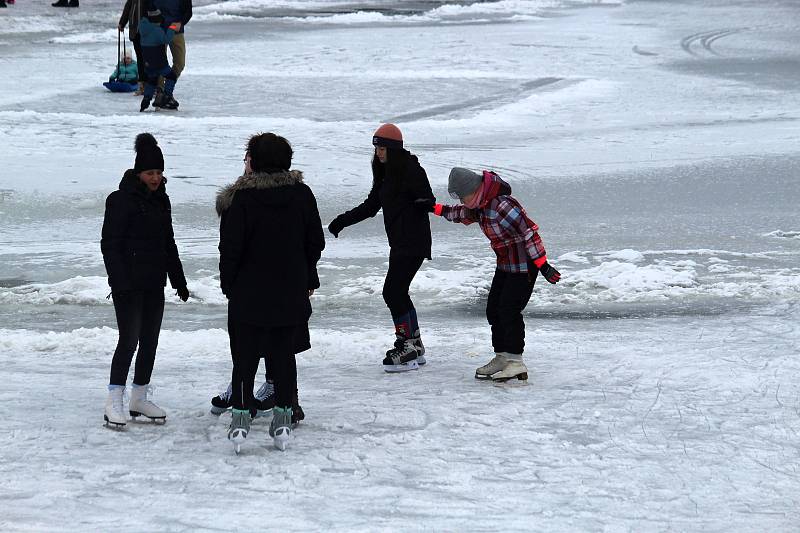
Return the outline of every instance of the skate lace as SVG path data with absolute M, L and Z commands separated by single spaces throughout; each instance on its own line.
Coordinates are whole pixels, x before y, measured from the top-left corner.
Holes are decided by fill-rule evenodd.
M 261 401 L 273 394 L 274 390 L 274 385 L 268 381 L 265 381 L 258 390 L 255 395 L 255 398 Z
M 224 391 L 219 394 L 220 399 L 227 401 L 229 400 L 232 394 L 232 385 L 233 384 L 229 383 Z
M 114 395 L 112 401 L 112 405 L 114 410 L 120 413 L 124 413 L 124 402 L 128 400 L 128 395 L 127 388 L 124 388 L 121 395 Z

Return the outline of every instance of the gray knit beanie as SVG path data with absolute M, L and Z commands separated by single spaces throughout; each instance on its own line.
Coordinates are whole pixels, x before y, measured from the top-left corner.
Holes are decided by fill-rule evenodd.
M 453 198 L 462 199 L 477 190 L 483 179 L 482 175 L 465 168 L 458 167 L 454 167 L 451 171 L 449 175 L 448 191 Z

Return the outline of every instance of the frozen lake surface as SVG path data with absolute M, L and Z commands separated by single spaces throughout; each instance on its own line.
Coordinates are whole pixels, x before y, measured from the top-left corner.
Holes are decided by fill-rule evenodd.
M 0 374 L 0 529 L 5 531 L 394 530 L 504 531 L 797 531 L 800 526 L 800 155 L 800 8 L 794 1 L 502 1 L 498 2 L 238 0 L 197 4 L 187 31 L 187 67 L 175 90 L 181 112 L 138 113 L 138 98 L 105 92 L 101 85 L 114 68 L 119 2 L 87 1 L 76 11 L 19 1 L 0 13 Z M 329 238 L 320 266 L 322 286 L 313 299 L 312 350 L 298 357 L 300 398 L 307 415 L 286 454 L 272 449 L 265 419 L 256 420 L 242 455 L 235 457 L 226 437 L 227 418 L 208 414 L 209 400 L 227 381 L 231 365 L 217 267 L 218 221 L 212 207 L 215 193 L 239 175 L 245 139 L 257 131 L 277 131 L 293 143 L 296 164 L 317 196 L 324 224 L 365 197 L 370 185 L 371 134 L 382 121 L 396 121 L 427 172 L 438 200 L 448 202 L 447 175 L 453 165 L 493 169 L 505 177 L 538 225 L 550 259 L 564 277 L 556 287 L 540 281 L 526 312 L 528 384 L 499 386 L 474 382 L 473 371 L 492 356 L 483 310 L 495 261 L 481 232 L 433 219 L 434 254 L 411 285 L 431 363 L 416 373 L 387 376 L 379 363 L 394 336 L 380 293 L 388 252 L 380 216 Z M 102 414 L 116 325 L 98 244 L 104 201 L 133 161 L 133 138 L 141 131 L 153 132 L 164 150 L 176 236 L 193 297 L 185 305 L 169 292 L 154 379 L 156 401 L 169 412 L 165 427 L 133 423 L 123 434 L 102 428 Z

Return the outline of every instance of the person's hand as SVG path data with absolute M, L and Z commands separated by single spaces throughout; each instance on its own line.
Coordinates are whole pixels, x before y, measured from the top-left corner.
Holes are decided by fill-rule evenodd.
M 329 223 L 328 228 L 329 232 L 334 235 L 335 238 L 338 238 L 338 234 L 343 230 L 345 226 L 342 219 L 341 215 L 335 218 L 334 220 Z
M 434 211 L 435 200 L 431 198 L 422 198 L 414 200 L 414 207 L 422 212 L 433 213 Z
M 171 29 L 176 32 L 180 31 L 181 27 L 182 24 L 179 22 L 174 22 L 169 25 L 169 29 Z
M 186 286 L 179 288 L 176 291 L 176 295 L 178 295 L 181 300 L 185 302 L 187 301 L 190 295 L 188 288 Z
M 125 30 L 124 29 L 125 26 L 120 24 L 119 26 L 118 24 L 118 32 L 121 33 Z
M 539 269 L 542 274 L 549 283 L 553 284 L 557 283 L 560 279 L 561 275 L 558 270 L 557 270 L 547 262 L 544 262 Z

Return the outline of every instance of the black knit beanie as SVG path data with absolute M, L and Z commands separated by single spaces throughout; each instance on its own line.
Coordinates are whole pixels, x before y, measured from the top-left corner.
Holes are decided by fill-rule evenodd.
M 164 169 L 164 161 L 162 152 L 155 139 L 151 133 L 142 133 L 136 136 L 135 145 L 136 156 L 134 170 L 136 173 L 144 171 L 157 169 L 163 171 Z
M 249 140 L 247 146 L 247 151 L 251 158 L 250 167 L 255 172 L 272 172 L 288 171 L 291 167 L 293 151 L 288 141 L 284 138 L 273 133 L 262 133 L 252 136 Z

